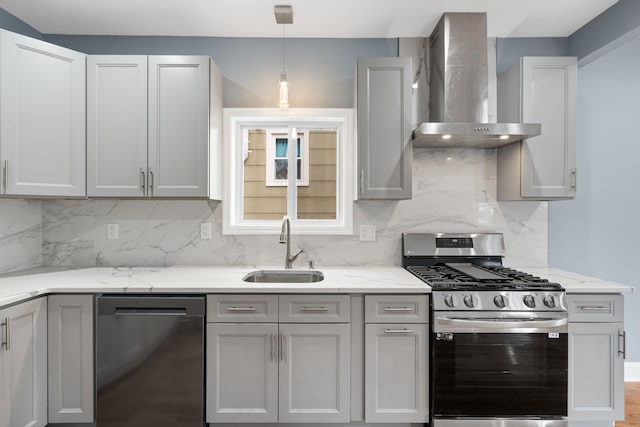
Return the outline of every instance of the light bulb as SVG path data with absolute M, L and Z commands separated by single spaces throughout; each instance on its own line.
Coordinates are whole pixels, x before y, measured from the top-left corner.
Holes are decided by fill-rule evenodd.
M 287 76 L 285 72 L 282 72 L 280 76 L 279 85 L 279 104 L 278 104 L 280 108 L 289 108 L 288 91 L 288 87 Z

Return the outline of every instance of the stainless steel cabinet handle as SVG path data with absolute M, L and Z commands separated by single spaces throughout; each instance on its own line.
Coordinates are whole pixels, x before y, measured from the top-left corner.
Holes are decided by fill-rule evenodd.
M 227 309 L 226 310 L 230 312 L 256 312 L 257 310 L 256 308 L 251 306 L 247 307 L 237 307 L 233 306 L 235 307 L 227 307 Z
M 609 311 L 611 307 L 607 306 L 592 306 L 582 305 L 577 307 L 579 308 L 577 309 L 584 311 Z
M 154 184 L 154 175 L 152 170 L 150 168 L 149 170 L 149 189 L 152 193 L 153 190 Z
M 410 312 L 414 311 L 414 308 L 410 307 L 384 307 L 384 311 L 387 312 Z
M 572 181 L 571 190 L 572 188 L 575 192 L 577 189 L 577 169 L 573 169 L 571 172 Z
M 361 169 L 360 174 L 360 194 L 362 195 L 364 191 L 364 183 L 363 181 L 364 169 Z
M 285 337 L 283 333 L 280 333 L 280 360 L 284 362 L 285 360 L 285 345 L 286 341 Z
M 143 168 L 140 168 L 141 180 L 141 185 L 140 185 L 142 192 L 143 190 L 143 195 L 145 195 L 146 185 L 146 177 Z
M 619 347 L 618 354 L 622 355 L 623 359 L 626 359 L 626 331 L 623 331 L 618 333 L 619 340 L 622 339 L 622 346 Z
M 4 346 L 7 351 L 10 350 L 10 320 L 9 318 L 5 318 L 5 320 L 0 326 L 3 326 L 5 330 L 5 341 L 1 343 L 1 346 Z
M 8 186 L 8 168 L 9 168 L 8 164 L 8 160 L 5 160 L 4 165 L 3 171 L 4 177 L 3 181 L 4 189 L 7 190 Z
M 314 307 L 302 306 L 304 307 L 300 307 L 300 311 L 313 312 L 326 312 L 330 310 L 326 307 Z
M 269 335 L 270 345 L 270 361 L 273 361 L 274 355 L 273 335 L 274 334 L 271 334 Z
M 386 334 L 408 334 L 413 333 L 413 330 L 407 329 L 385 329 L 384 332 Z

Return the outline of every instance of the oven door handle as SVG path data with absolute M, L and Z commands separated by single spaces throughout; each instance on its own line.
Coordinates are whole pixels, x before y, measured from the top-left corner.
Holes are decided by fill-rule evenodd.
M 550 319 L 510 318 L 498 318 L 488 319 L 444 317 L 435 318 L 434 332 L 485 332 L 489 333 L 500 332 L 555 333 L 566 333 L 568 330 L 568 318 Z

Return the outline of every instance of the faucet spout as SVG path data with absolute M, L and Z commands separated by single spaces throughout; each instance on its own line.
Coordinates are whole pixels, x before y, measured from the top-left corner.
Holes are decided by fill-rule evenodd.
M 300 254 L 302 250 L 294 256 L 291 255 L 290 236 L 290 222 L 289 217 L 285 215 L 282 220 L 281 233 L 279 243 L 286 243 L 285 265 L 284 268 L 287 269 L 292 269 L 292 265 L 295 260 Z

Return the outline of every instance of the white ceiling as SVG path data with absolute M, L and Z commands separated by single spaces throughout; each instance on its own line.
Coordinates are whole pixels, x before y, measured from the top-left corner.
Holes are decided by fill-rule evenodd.
M 286 26 L 286 37 L 384 38 L 428 36 L 443 12 L 488 12 L 488 36 L 493 37 L 538 37 L 543 36 L 566 37 L 618 1 L 616 0 L 302 0 L 0 0 L 0 7 L 26 22 L 42 33 L 51 34 L 214 36 L 239 37 L 282 37 L 282 26 L 276 24 L 272 7 L 277 4 L 293 5 L 294 23 Z

